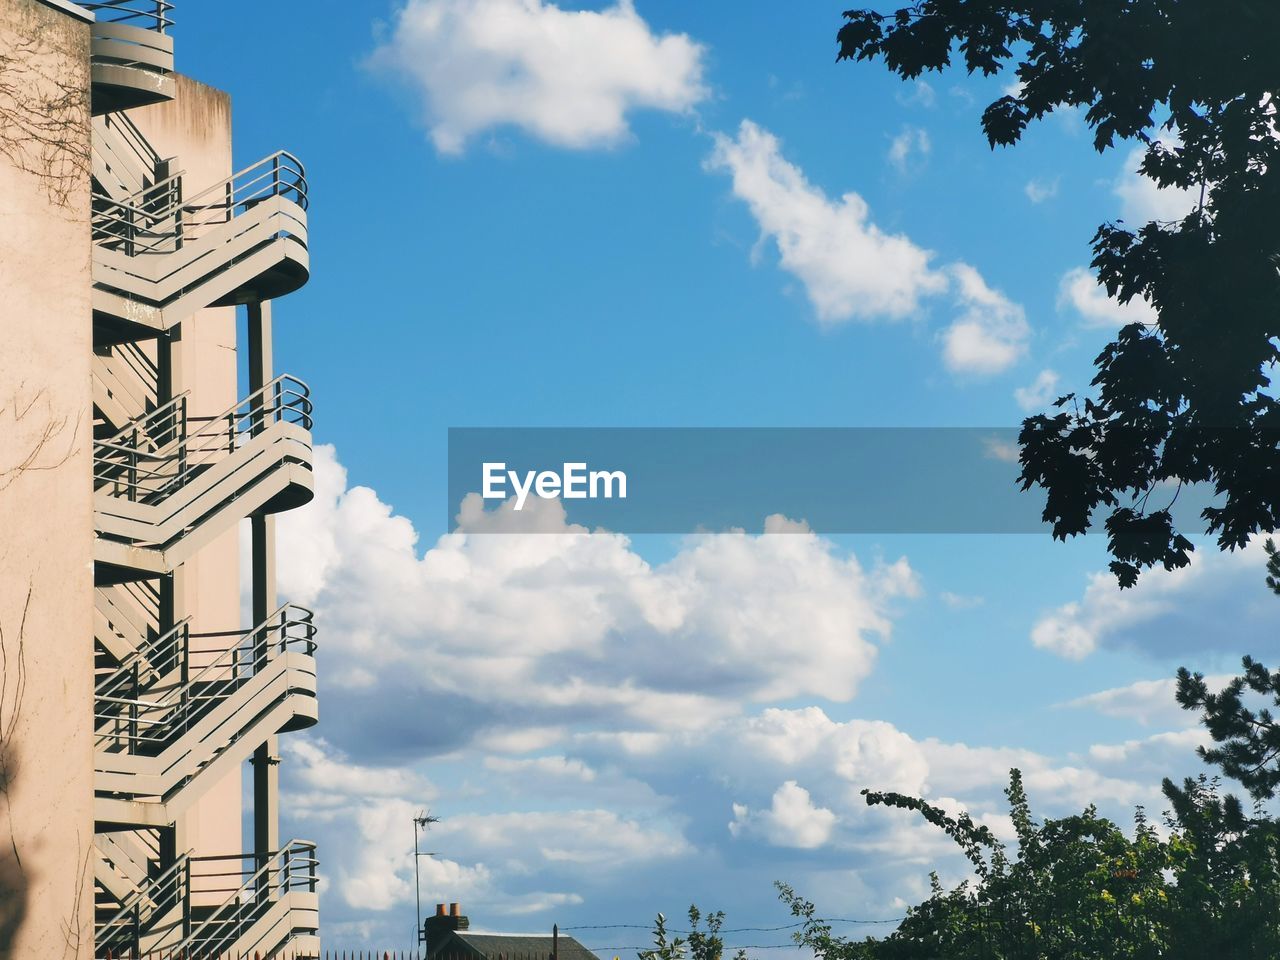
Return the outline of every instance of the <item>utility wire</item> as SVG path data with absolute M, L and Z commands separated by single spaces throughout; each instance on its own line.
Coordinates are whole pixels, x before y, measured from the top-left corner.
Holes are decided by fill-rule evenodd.
M 725 945 L 722 950 L 729 951 L 756 949 L 802 949 L 796 943 L 786 943 L 784 944 L 763 944 Z M 585 947 L 592 952 L 602 952 L 609 953 L 613 952 L 632 951 L 642 952 L 652 950 L 654 946 L 650 945 L 639 946 L 607 946 Z
M 881 919 L 825 918 L 817 918 L 779 926 L 763 927 L 722 928 L 716 934 L 726 934 L 744 932 L 773 932 L 798 928 L 810 923 L 888 924 L 901 922 L 905 917 Z M 624 929 L 638 929 L 653 930 L 653 923 L 646 924 L 615 924 L 568 926 L 559 928 L 566 931 L 579 930 Z M 680 934 L 690 934 L 695 931 L 669 928 L 669 932 Z M 698 932 L 708 933 L 706 928 Z

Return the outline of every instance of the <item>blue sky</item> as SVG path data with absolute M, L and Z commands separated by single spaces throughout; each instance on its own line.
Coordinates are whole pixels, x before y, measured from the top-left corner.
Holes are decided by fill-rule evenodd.
M 1157 192 L 1134 175 L 1130 144 L 1097 156 L 1079 115 L 1048 117 L 1014 150 L 990 151 L 977 125 L 981 109 L 1013 81 L 952 73 L 903 84 L 878 65 L 834 63 L 840 5 L 420 0 L 298 6 L 225 2 L 181 7 L 176 36 L 181 70 L 232 93 L 239 166 L 283 146 L 303 158 L 311 185 L 312 281 L 276 307 L 276 366 L 310 382 L 317 400 L 318 499 L 281 522 L 281 589 L 316 608 L 323 628 L 323 722 L 312 735 L 287 737 L 284 782 L 292 798 L 286 830 L 322 843 L 326 940 L 331 947 L 408 946 L 414 921 L 409 816 L 423 805 L 441 816 L 424 869 L 423 901 L 462 900 L 476 927 L 513 930 L 647 921 L 659 910 L 678 915 L 690 901 L 728 912 L 730 927 L 788 923 L 769 884 L 784 878 L 831 916 L 890 918 L 921 895 L 931 865 L 962 876 L 944 841 L 912 822 L 861 806 L 861 786 L 918 790 L 1001 826 L 1000 790 L 1009 765 L 1023 766 L 1037 809 L 1062 814 L 1095 800 L 1115 815 L 1157 798 L 1160 775 L 1193 770 L 1196 734 L 1171 706 L 1166 680 L 1181 662 L 1210 673 L 1228 671 L 1241 652 L 1272 653 L 1259 555 L 1204 556 L 1180 575 L 1153 574 L 1123 597 L 1108 580 L 1099 537 L 1062 545 L 1035 536 L 759 537 L 710 538 L 445 535 L 447 429 L 452 426 L 1011 426 L 1061 392 L 1086 388 L 1092 360 L 1120 323 L 1144 311 L 1110 304 L 1082 271 L 1099 222 L 1166 215 L 1186 200 Z M 599 932 L 582 932 L 589 947 L 645 943 Z M 783 943 L 780 932 L 738 942 Z

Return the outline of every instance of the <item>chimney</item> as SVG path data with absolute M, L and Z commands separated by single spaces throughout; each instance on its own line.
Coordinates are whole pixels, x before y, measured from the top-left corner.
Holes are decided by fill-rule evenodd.
M 449 932 L 469 929 L 469 918 L 461 914 L 459 902 L 448 903 L 448 913 L 444 903 L 437 903 L 435 915 L 427 918 L 424 922 L 424 933 L 425 949 L 428 957 L 446 942 Z

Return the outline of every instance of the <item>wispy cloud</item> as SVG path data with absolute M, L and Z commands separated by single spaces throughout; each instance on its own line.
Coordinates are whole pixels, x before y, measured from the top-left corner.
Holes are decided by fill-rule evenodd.
M 887 155 L 887 160 L 899 174 L 904 175 L 922 167 L 930 154 L 932 146 L 928 132 L 923 128 L 908 126 L 892 138 Z
M 1056 177 L 1051 180 L 1033 179 L 1027 182 L 1024 187 L 1024 193 L 1033 204 L 1039 204 L 1057 196 L 1061 179 Z
M 1023 356 L 1030 331 L 1023 308 L 989 285 L 975 268 L 961 262 L 934 267 L 934 255 L 903 234 L 888 234 L 873 222 L 869 206 L 859 194 L 848 191 L 835 200 L 809 181 L 801 169 L 783 156 L 778 138 L 749 120 L 743 120 L 735 137 L 717 133 L 707 169 L 732 175 L 734 195 L 746 202 L 764 237 L 776 242 L 782 268 L 797 277 L 803 284 L 819 322 L 827 327 L 854 320 L 900 320 L 920 313 L 926 301 L 948 295 L 956 311 L 953 321 L 940 335 L 944 364 L 955 373 L 988 376 L 1005 370 Z

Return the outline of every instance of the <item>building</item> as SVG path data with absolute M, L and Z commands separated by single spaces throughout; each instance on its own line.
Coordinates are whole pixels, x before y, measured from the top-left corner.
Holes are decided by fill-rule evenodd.
M 301 162 L 281 151 L 237 172 L 232 169 L 230 101 L 226 94 L 176 72 L 169 0 L 0 0 L 0 958 L 78 958 L 140 955 L 310 957 L 318 955 L 317 861 L 313 845 L 278 836 L 278 737 L 316 723 L 315 629 L 310 611 L 276 603 L 274 514 L 305 504 L 312 497 L 311 398 L 303 381 L 278 373 L 272 346 L 272 305 L 308 281 L 307 183 Z M 242 598 L 241 537 L 251 544 L 243 580 L 250 595 Z
M 435 915 L 427 918 L 422 925 L 428 960 L 599 960 L 596 956 L 572 937 L 559 934 L 557 930 L 543 934 L 523 934 L 489 933 L 471 930 L 469 918 L 461 913 L 459 903 L 451 903 L 447 912 L 444 904 L 437 904 Z

